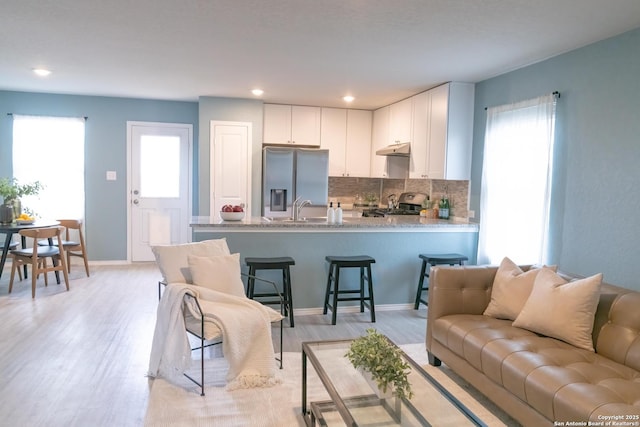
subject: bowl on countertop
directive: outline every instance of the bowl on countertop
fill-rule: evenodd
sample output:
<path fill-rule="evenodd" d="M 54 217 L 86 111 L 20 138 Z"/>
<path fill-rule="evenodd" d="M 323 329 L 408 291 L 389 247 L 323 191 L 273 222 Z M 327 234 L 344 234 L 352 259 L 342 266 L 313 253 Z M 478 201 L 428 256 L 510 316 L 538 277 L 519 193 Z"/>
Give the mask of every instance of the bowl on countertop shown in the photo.
<path fill-rule="evenodd" d="M 221 219 L 225 221 L 239 221 L 243 219 L 245 215 L 245 212 L 225 212 L 221 211 L 220 214 Z"/>

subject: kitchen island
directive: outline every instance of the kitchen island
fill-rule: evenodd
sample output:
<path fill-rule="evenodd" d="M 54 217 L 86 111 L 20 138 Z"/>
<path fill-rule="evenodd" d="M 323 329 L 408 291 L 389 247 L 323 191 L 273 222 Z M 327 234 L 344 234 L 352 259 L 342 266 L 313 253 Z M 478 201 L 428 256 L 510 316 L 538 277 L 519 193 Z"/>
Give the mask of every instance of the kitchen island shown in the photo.
<path fill-rule="evenodd" d="M 370 218 L 356 217 L 346 214 L 341 225 L 327 224 L 324 218 L 309 218 L 299 221 L 253 217 L 238 221 L 223 221 L 216 217 L 193 217 L 191 224 L 194 242 L 225 237 L 232 253 L 240 252 L 245 272 L 244 258 L 290 256 L 297 262 L 291 269 L 294 308 L 296 312 L 318 313 L 323 306 L 328 270 L 325 255 L 368 255 L 377 259 L 372 271 L 376 309 L 380 310 L 411 307 L 414 303 L 421 264 L 419 253 L 445 253 L 456 252 L 467 256 L 471 263 L 475 263 L 478 237 L 478 224 L 465 221 L 429 219 L 417 216 L 391 216 L 383 218 Z M 358 286 L 357 271 L 347 271 L 341 274 L 341 286 Z M 260 271 L 259 276 L 278 281 L 282 279 L 275 271 Z M 339 313 L 349 304 L 345 302 L 340 304 Z"/>

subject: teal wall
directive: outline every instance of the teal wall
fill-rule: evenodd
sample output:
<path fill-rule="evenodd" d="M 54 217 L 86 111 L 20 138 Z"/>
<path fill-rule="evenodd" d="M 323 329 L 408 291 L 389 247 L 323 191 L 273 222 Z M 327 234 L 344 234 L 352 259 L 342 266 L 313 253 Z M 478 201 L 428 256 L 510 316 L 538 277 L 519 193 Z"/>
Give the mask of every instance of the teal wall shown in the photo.
<path fill-rule="evenodd" d="M 194 147 L 198 146 L 198 103 L 83 96 L 59 95 L 0 91 L 0 176 L 12 176 L 12 120 L 8 113 L 35 115 L 87 117 L 85 139 L 86 211 L 85 225 L 89 256 L 91 260 L 127 260 L 126 220 L 128 199 L 126 193 L 127 156 L 126 149 L 126 121 L 168 122 L 193 124 L 194 130 Z M 105 174 L 107 170 L 117 171 L 118 180 L 106 181 Z M 197 206 L 197 179 L 194 183 L 194 205 Z M 194 158 L 194 167 L 197 177 L 197 163 Z M 57 167 L 64 165 L 51 165 Z"/>
<path fill-rule="evenodd" d="M 639 29 L 476 84 L 471 196 L 471 208 L 479 212 L 479 206 L 486 117 L 485 107 L 510 103 L 557 91 L 562 93 L 557 105 L 557 119 L 554 186 L 552 200 L 552 261 L 565 271 L 587 276 L 602 271 L 605 281 L 634 289 L 640 290 L 638 263 L 640 232 L 638 217 L 640 210 L 640 30 Z"/>

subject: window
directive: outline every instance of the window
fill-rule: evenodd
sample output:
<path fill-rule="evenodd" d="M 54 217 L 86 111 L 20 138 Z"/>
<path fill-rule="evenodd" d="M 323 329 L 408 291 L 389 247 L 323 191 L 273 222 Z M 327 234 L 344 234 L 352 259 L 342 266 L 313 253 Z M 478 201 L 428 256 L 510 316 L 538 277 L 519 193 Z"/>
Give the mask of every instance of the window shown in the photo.
<path fill-rule="evenodd" d="M 85 118 L 69 118 L 13 115 L 13 175 L 21 184 L 39 181 L 45 186 L 38 196 L 29 196 L 21 199 L 23 210 L 27 208 L 41 218 L 54 219 L 64 218 L 77 219 L 84 219 L 84 154 Z"/>
<path fill-rule="evenodd" d="M 551 185 L 556 98 L 553 94 L 518 103 L 489 108 L 487 112 L 481 196 L 481 212 L 478 257 L 478 263 L 497 264 L 506 256 L 521 264 L 546 262 Z"/>
<path fill-rule="evenodd" d="M 154 198 L 176 198 L 180 197 L 180 160 L 181 138 L 177 136 L 151 135 L 141 135 L 140 140 L 140 197 Z"/>

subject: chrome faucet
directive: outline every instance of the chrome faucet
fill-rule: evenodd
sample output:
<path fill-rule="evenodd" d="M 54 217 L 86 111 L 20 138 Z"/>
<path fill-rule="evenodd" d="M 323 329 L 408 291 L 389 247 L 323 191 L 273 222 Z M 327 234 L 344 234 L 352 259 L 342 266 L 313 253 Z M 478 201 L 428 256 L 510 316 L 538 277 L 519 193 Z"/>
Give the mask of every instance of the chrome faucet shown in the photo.
<path fill-rule="evenodd" d="M 300 218 L 300 213 L 303 207 L 312 203 L 311 200 L 305 200 L 301 201 L 302 197 L 298 197 L 293 203 L 293 220 L 297 222 Z"/>

